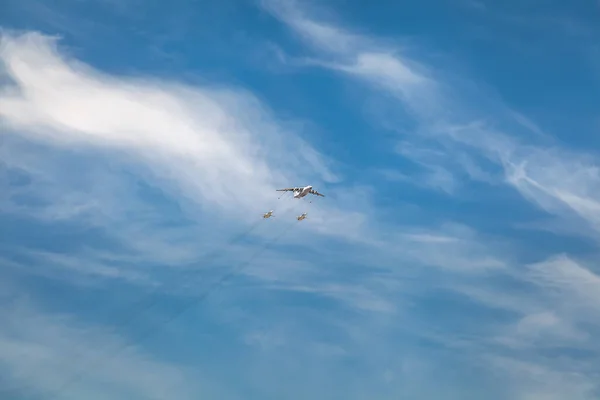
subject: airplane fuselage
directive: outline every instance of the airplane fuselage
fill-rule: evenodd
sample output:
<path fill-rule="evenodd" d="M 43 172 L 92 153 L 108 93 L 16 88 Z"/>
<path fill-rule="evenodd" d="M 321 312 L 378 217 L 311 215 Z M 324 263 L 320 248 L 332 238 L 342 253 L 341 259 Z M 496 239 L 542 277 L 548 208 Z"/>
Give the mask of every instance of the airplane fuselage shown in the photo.
<path fill-rule="evenodd" d="M 299 189 L 301 190 L 295 191 L 293 193 L 293 197 L 296 198 L 300 198 L 304 197 L 308 194 L 309 194 L 312 189 L 312 186 L 306 186 L 306 187 Z"/>

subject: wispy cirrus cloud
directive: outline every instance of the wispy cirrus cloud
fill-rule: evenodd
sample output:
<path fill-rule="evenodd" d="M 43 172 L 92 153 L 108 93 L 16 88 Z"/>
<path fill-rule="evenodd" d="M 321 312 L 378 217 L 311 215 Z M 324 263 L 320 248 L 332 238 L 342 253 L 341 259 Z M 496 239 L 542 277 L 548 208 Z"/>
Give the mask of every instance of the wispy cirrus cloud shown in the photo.
<path fill-rule="evenodd" d="M 501 398 L 533 399 L 562 398 L 595 399 L 599 389 L 596 378 L 597 362 L 600 349 L 594 339 L 600 327 L 593 317 L 598 306 L 596 296 L 588 296 L 599 277 L 587 267 L 563 255 L 549 258 L 538 263 L 523 266 L 509 274 L 510 278 L 498 276 L 504 282 L 480 281 L 478 287 L 466 286 L 451 288 L 498 317 L 485 320 L 478 329 L 471 330 L 468 336 L 459 332 L 434 334 L 422 333 L 427 337 L 447 348 L 459 350 L 473 363 L 488 371 L 492 371 L 496 383 L 506 382 L 506 392 Z"/>
<path fill-rule="evenodd" d="M 13 307 L 2 309 L 3 326 L 0 332 L 0 367 L 3 377 L 0 391 L 3 397 L 16 398 L 57 395 L 61 398 L 102 398 L 109 395 L 119 398 L 127 393 L 134 398 L 148 398 L 157 399 L 168 398 L 176 393 L 178 398 L 188 398 L 201 389 L 196 379 L 190 380 L 182 367 L 156 360 L 142 350 L 137 348 L 114 357 L 108 350 L 121 348 L 132 344 L 115 335 L 106 332 L 102 327 L 86 325 L 67 315 L 53 314 L 41 309 L 33 303 L 19 295 L 19 300 L 13 303 Z M 86 373 L 84 366 L 95 365 L 93 374 Z"/>
<path fill-rule="evenodd" d="M 415 132 L 406 135 L 412 146 L 409 151 L 405 144 L 400 147 L 402 154 L 428 167 L 431 172 L 422 179 L 430 185 L 449 192 L 464 178 L 488 182 L 504 182 L 518 190 L 525 198 L 549 213 L 568 220 L 573 214 L 581 217 L 579 226 L 597 232 L 598 209 L 595 199 L 600 180 L 593 152 L 587 153 L 566 149 L 524 116 L 506 106 L 492 94 L 475 88 L 470 82 L 448 72 L 426 66 L 385 41 L 372 36 L 355 34 L 344 28 L 316 19 L 314 10 L 300 7 L 297 2 L 282 0 L 265 0 L 261 4 L 290 28 L 326 61 L 317 64 L 369 84 L 374 89 L 396 95 L 399 105 L 406 109 L 418 124 Z M 326 46 L 331 37 L 343 39 L 344 46 Z"/>

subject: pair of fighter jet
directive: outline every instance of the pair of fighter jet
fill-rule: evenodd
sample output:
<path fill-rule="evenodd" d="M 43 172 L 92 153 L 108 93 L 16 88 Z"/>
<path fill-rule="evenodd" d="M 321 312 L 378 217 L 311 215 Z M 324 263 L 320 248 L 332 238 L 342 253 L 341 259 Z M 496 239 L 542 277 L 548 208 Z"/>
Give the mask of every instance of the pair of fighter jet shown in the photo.
<path fill-rule="evenodd" d="M 293 197 L 299 199 L 304 197 L 310 194 L 322 197 L 326 197 L 320 193 L 313 189 L 313 187 L 309 185 L 310 186 L 300 187 L 288 188 L 282 189 L 278 189 L 275 191 L 288 192 L 293 192 Z M 307 218 L 307 213 L 304 213 L 297 217 L 297 221 L 301 221 Z M 263 218 L 269 218 L 273 216 L 273 209 L 263 215 Z"/>

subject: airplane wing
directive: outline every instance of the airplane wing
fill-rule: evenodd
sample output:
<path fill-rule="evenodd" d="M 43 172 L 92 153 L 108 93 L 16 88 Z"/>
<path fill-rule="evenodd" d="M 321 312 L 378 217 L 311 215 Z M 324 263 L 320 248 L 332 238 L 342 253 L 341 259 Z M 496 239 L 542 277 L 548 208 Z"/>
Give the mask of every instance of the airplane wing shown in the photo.
<path fill-rule="evenodd" d="M 296 188 L 286 188 L 282 189 L 278 189 L 275 191 L 293 191 L 298 189 Z"/>
<path fill-rule="evenodd" d="M 310 192 L 311 194 L 323 197 L 326 197 L 322 194 L 317 192 L 318 191 L 312 190 Z"/>

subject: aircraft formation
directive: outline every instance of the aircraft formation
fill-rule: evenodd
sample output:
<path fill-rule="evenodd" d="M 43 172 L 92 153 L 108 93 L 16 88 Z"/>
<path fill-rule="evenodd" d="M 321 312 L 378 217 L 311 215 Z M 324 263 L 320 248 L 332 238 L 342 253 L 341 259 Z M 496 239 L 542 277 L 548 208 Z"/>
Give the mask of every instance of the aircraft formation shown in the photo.
<path fill-rule="evenodd" d="M 311 185 L 303 187 L 294 187 L 290 188 L 278 189 L 275 191 L 284 192 L 292 192 L 293 198 L 298 199 L 304 198 L 309 194 L 316 195 L 314 196 L 326 197 L 320 193 L 313 189 Z M 263 218 L 266 219 L 273 217 L 273 209 L 263 214 Z M 307 218 L 307 214 L 306 212 L 296 217 L 299 222 Z"/>

